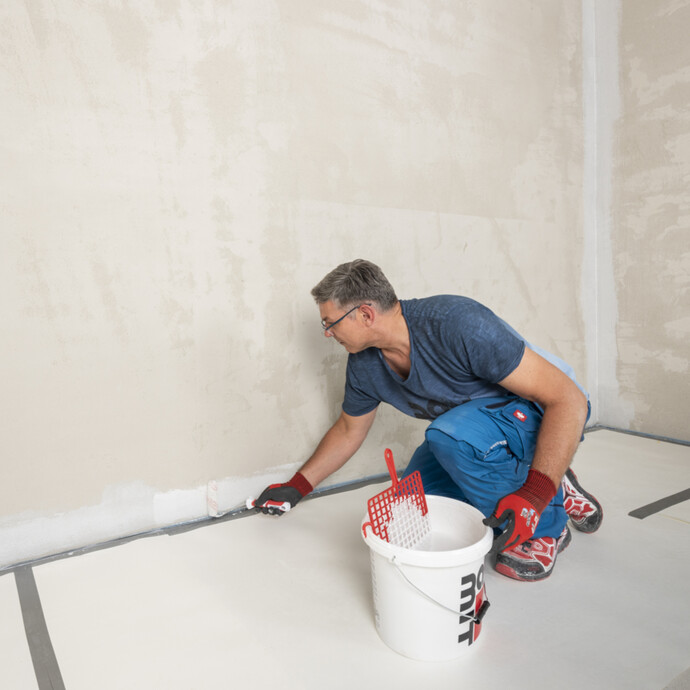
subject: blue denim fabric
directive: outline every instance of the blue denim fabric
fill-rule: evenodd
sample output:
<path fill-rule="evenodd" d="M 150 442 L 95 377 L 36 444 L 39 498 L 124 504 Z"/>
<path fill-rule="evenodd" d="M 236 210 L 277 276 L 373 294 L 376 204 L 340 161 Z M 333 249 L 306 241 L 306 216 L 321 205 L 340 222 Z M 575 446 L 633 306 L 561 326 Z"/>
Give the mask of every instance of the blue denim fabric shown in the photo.
<path fill-rule="evenodd" d="M 415 451 L 403 477 L 419 469 L 426 494 L 454 497 L 475 506 L 486 516 L 490 515 L 501 498 L 519 489 L 526 479 L 533 457 L 542 416 L 540 409 L 529 401 L 513 396 L 509 397 L 484 398 L 470 401 L 445 413 L 432 422 L 426 430 L 425 442 Z M 563 506 L 563 493 L 561 486 L 542 514 L 534 537 L 559 537 L 568 518 Z"/>

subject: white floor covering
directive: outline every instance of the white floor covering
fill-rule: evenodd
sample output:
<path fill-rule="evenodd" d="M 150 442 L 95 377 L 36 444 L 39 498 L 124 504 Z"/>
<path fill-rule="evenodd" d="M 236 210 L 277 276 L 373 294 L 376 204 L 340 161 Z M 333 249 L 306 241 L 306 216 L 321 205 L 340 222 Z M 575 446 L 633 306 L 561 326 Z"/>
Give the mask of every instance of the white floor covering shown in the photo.
<path fill-rule="evenodd" d="M 659 689 L 688 687 L 690 660 L 690 500 L 639 520 L 628 515 L 629 511 L 690 488 L 690 447 L 604 430 L 589 432 L 572 465 L 583 485 L 602 501 L 606 516 L 601 530 L 592 536 L 573 531 L 573 544 L 559 556 L 553 576 L 541 583 L 516 583 L 487 568 L 487 593 L 491 603 L 480 637 L 457 661 L 415 662 L 393 652 L 379 639 L 374 626 L 369 555 L 359 529 L 368 498 L 387 486 L 381 484 L 304 501 L 294 511 L 279 519 L 259 515 L 218 523 L 173 536 L 158 536 L 35 566 L 33 570 L 51 640 L 65 687 L 69 690 L 203 690 L 266 686 L 288 690 L 462 688 Z M 12 573 L 0 577 L 0 689 L 34 690 L 37 686 Z"/>

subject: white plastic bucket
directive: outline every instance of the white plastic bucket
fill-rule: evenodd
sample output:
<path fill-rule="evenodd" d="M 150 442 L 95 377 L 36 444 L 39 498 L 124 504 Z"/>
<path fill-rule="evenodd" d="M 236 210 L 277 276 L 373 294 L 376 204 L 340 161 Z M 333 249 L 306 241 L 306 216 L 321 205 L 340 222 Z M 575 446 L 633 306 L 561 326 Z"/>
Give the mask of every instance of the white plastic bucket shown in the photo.
<path fill-rule="evenodd" d="M 493 531 L 482 523 L 483 515 L 474 507 L 450 498 L 426 495 L 431 531 L 421 545 L 411 549 L 397 547 L 379 538 L 366 525 L 368 514 L 362 521 L 364 540 L 370 549 L 373 593 L 376 628 L 381 639 L 393 650 L 412 659 L 432 661 L 449 660 L 462 656 L 477 638 L 481 630 L 481 619 L 488 606 L 484 583 L 484 559 L 493 542 Z"/>

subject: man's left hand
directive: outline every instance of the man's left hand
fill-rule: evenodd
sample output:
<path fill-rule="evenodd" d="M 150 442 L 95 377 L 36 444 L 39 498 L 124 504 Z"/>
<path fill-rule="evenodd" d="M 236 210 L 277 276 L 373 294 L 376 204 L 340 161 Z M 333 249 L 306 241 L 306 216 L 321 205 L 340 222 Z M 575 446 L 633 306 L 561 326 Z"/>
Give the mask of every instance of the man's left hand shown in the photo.
<path fill-rule="evenodd" d="M 535 470 L 530 470 L 526 481 L 522 487 L 515 492 L 504 497 L 499 501 L 491 516 L 483 520 L 484 524 L 493 528 L 498 528 L 507 523 L 503 531 L 495 540 L 491 550 L 492 554 L 512 549 L 532 537 L 537 527 L 541 514 L 556 493 L 557 489 L 549 477 Z"/>

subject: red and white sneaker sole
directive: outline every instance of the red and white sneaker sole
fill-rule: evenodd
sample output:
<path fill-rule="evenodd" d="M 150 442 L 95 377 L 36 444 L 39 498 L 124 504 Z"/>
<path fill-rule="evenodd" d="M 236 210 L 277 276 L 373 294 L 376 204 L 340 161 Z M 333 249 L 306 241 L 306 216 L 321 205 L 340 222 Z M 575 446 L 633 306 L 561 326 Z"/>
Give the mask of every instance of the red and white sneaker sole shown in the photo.
<path fill-rule="evenodd" d="M 582 532 L 593 533 L 599 529 L 603 520 L 603 508 L 594 496 L 585 491 L 579 483 L 575 474 L 572 470 L 568 469 L 562 481 L 564 496 L 564 508 L 575 528 Z"/>
<path fill-rule="evenodd" d="M 555 565 L 557 555 L 565 549 L 570 544 L 572 537 L 570 529 L 566 526 L 558 539 L 546 537 L 527 541 L 510 550 L 497 555 L 495 566 L 495 570 L 501 574 L 515 580 L 527 582 L 540 581 L 550 576 Z"/>

